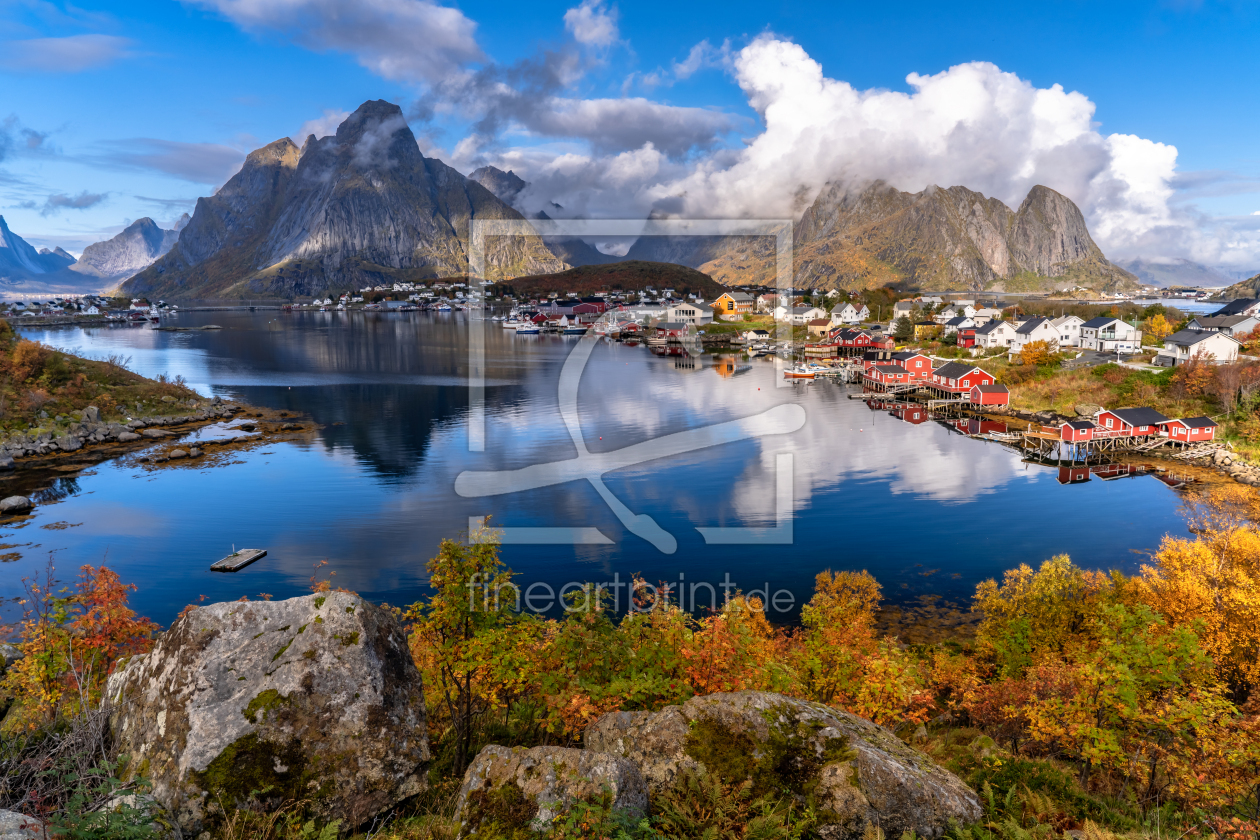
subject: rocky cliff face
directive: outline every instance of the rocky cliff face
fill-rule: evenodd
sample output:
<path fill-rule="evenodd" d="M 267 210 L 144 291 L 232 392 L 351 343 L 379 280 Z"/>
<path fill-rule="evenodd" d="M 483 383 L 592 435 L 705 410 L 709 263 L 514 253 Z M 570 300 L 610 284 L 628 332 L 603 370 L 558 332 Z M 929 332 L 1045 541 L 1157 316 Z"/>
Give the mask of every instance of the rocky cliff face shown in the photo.
<path fill-rule="evenodd" d="M 72 270 L 85 274 L 113 281 L 125 280 L 152 264 L 157 259 L 168 252 L 178 239 L 179 232 L 191 218 L 185 213 L 172 230 L 161 229 L 152 219 L 146 217 L 138 219 L 113 238 L 87 246 Z"/>
<path fill-rule="evenodd" d="M 21 237 L 9 230 L 4 218 L 0 215 L 0 280 L 14 280 L 25 279 L 33 275 L 41 275 L 55 273 L 76 262 L 72 256 L 59 247 L 53 251 L 42 249 L 38 251 Z"/>
<path fill-rule="evenodd" d="M 506 172 L 492 166 L 486 166 L 476 169 L 468 176 L 469 180 L 478 183 L 506 203 L 512 204 L 521 191 L 526 187 L 526 182 L 510 170 Z"/>
<path fill-rule="evenodd" d="M 913 195 L 878 182 L 859 189 L 845 184 L 827 184 L 794 229 L 794 284 L 803 287 L 867 288 L 892 283 L 912 288 L 1027 291 L 1080 286 L 1102 289 L 1134 288 L 1137 278 L 1109 262 L 1091 238 L 1081 212 L 1070 200 L 1045 186 L 1034 187 L 1016 212 L 998 200 L 962 187 L 930 187 Z M 736 239 L 640 241 L 627 255 L 643 259 L 667 259 L 696 267 L 724 282 L 773 282 L 774 247 L 768 237 Z"/>
<path fill-rule="evenodd" d="M 300 150 L 286 137 L 250 154 L 240 172 L 212 197 L 199 199 L 194 215 L 171 252 L 123 286 L 128 293 L 191 297 L 254 295 L 295 296 L 383 281 L 461 275 L 467 272 L 470 223 L 475 219 L 521 219 L 521 215 L 484 188 L 438 160 L 423 157 L 397 105 L 378 100 L 364 104 L 339 127 L 335 137 L 308 138 Z M 486 266 L 488 278 L 559 271 L 566 267 L 537 237 L 504 237 L 487 240 Z"/>

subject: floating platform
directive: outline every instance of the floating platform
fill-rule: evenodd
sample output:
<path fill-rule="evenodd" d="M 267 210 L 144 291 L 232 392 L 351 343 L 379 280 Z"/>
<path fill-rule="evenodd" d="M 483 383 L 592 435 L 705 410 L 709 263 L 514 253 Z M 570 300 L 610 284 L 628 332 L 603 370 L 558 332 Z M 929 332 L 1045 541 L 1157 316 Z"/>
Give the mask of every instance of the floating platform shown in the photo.
<path fill-rule="evenodd" d="M 228 572 L 236 572 L 267 555 L 267 551 L 263 549 L 241 549 L 215 563 L 210 567 L 211 571 Z"/>

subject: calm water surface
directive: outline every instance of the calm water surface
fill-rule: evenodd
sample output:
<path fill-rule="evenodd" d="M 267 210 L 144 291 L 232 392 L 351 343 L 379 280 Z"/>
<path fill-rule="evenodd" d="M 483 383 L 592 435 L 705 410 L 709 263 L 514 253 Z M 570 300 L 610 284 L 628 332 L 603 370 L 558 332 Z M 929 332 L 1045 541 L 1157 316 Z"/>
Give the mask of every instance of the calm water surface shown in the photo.
<path fill-rule="evenodd" d="M 978 581 L 1064 551 L 1085 566 L 1133 569 L 1166 532 L 1185 533 L 1178 494 L 1151 476 L 1062 486 L 1055 471 L 1023 463 L 1012 449 L 965 437 L 936 422 L 911 424 L 846 396 L 852 388 L 822 383 L 778 387 L 772 364 L 756 361 L 741 375 L 722 375 L 711 357 L 685 369 L 640 347 L 597 345 L 581 379 L 578 402 L 583 437 L 591 453 L 613 451 L 675 432 L 753 415 L 786 402 L 801 405 L 807 418 L 800 431 L 736 442 L 621 469 L 604 477 L 608 490 L 634 514 L 648 514 L 678 541 L 671 555 L 629 532 L 586 480 L 504 495 L 464 499 L 454 491 L 456 476 L 466 470 L 496 470 L 574 458 L 577 452 L 561 417 L 557 394 L 560 370 L 576 339 L 515 336 L 486 324 L 486 451 L 468 451 L 468 325 L 461 314 L 216 312 L 179 315 L 179 325 L 220 324 L 219 332 L 163 332 L 131 327 L 30 331 L 29 337 L 84 355 L 124 354 L 142 375 L 182 375 L 201 392 L 310 415 L 322 427 L 313 442 L 279 443 L 245 454 L 230 466 L 147 469 L 130 463 L 106 462 L 77 478 L 60 480 L 26 525 L 0 529 L 3 542 L 22 557 L 0 566 L 0 596 L 11 599 L 53 553 L 64 578 L 81 564 L 106 562 L 140 588 L 133 599 L 142 612 L 163 623 L 200 596 L 216 601 L 268 593 L 277 598 L 306 593 L 313 566 L 326 559 L 337 583 L 378 601 L 407 604 L 428 592 L 424 565 L 442 539 L 466 531 L 470 517 L 490 516 L 498 526 L 599 528 L 611 545 L 505 545 L 504 557 L 525 584 L 622 579 L 638 573 L 650 581 L 732 581 L 744 590 L 787 590 L 797 607 L 822 569 L 868 569 L 895 599 L 934 593 L 965 599 Z M 791 545 L 707 545 L 696 527 L 774 526 L 776 455 L 793 455 Z M 207 568 L 236 545 L 267 548 L 270 556 L 237 574 L 211 574 Z"/>

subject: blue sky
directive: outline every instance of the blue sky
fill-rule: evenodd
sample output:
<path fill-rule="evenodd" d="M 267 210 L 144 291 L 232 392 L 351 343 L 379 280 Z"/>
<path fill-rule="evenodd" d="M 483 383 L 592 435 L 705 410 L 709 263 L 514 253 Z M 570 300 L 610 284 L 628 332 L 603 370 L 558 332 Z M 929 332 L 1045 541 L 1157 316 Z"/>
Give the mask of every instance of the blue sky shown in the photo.
<path fill-rule="evenodd" d="M 433 4 L 419 0 L 206 0 L 61 4 L 44 0 L 0 0 L 0 214 L 31 243 L 79 249 L 145 214 L 167 224 L 228 177 L 246 151 L 323 119 L 327 131 L 365 99 L 384 98 L 404 106 L 423 149 L 466 172 L 482 162 L 514 167 L 535 185 L 525 202 L 558 201 L 574 213 L 639 216 L 654 209 L 725 216 L 792 213 L 828 179 L 884 177 L 907 190 L 949 180 L 1017 203 L 1033 181 L 1045 183 L 1077 200 L 1109 256 L 1185 257 L 1246 270 L 1260 265 L 1260 115 L 1254 50 L 1260 35 L 1260 1 L 1213 2 L 794 4 L 732 2 L 717 4 L 570 2 Z M 936 84 L 908 84 L 909 74 L 936 78 Z"/>

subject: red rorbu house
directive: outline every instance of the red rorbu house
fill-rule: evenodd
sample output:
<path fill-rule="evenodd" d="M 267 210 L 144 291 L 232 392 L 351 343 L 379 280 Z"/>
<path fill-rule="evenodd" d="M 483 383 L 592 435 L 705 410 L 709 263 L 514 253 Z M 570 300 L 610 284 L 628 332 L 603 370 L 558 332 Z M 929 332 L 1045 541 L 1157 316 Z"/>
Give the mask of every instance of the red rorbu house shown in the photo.
<path fill-rule="evenodd" d="M 1175 442 L 1192 443 L 1213 440 L 1218 424 L 1205 416 L 1200 417 L 1171 420 L 1164 424 L 1161 424 L 1160 431 L 1168 436 Z"/>
<path fill-rule="evenodd" d="M 1093 439 L 1093 435 L 1096 427 L 1093 422 L 1086 420 L 1064 421 L 1059 429 L 1061 441 L 1075 443 L 1080 442 L 1087 442 Z"/>
<path fill-rule="evenodd" d="M 885 389 L 894 386 L 905 386 L 913 381 L 908 371 L 899 365 L 895 364 L 877 364 L 870 367 L 865 371 L 864 376 L 868 385 L 874 385 Z"/>
<path fill-rule="evenodd" d="M 973 386 L 994 384 L 995 380 L 993 376 L 977 366 L 961 362 L 950 362 L 933 371 L 928 383 L 932 389 L 955 396 L 969 395 Z"/>
<path fill-rule="evenodd" d="M 932 369 L 932 363 L 929 357 L 912 351 L 905 351 L 892 354 L 891 358 L 893 363 L 898 364 L 905 368 L 913 380 L 925 380 L 931 377 Z"/>
<path fill-rule="evenodd" d="M 999 384 L 987 384 L 983 385 L 972 385 L 969 394 L 970 403 L 974 405 L 1008 405 L 1010 398 L 1009 390 L 1006 386 Z"/>
<path fill-rule="evenodd" d="M 965 348 L 970 348 L 975 346 L 976 342 L 976 330 L 973 326 L 969 328 L 961 328 L 956 331 L 957 335 L 957 346 Z"/>
<path fill-rule="evenodd" d="M 1093 439 L 1124 437 L 1135 437 L 1156 435 L 1164 424 L 1170 423 L 1170 419 L 1151 408 L 1145 407 L 1104 410 L 1097 415 Z"/>
<path fill-rule="evenodd" d="M 884 349 L 868 349 L 862 352 L 861 360 L 864 371 L 869 369 L 875 365 L 882 364 L 892 364 L 892 351 Z"/>
<path fill-rule="evenodd" d="M 933 418 L 928 410 L 922 406 L 917 404 L 897 404 L 888 412 L 893 416 L 905 422 L 918 425 Z"/>
<path fill-rule="evenodd" d="M 1066 485 L 1088 482 L 1090 479 L 1090 469 L 1086 466 L 1061 466 L 1058 471 L 1058 483 Z"/>

